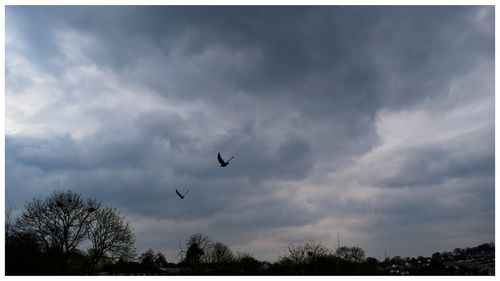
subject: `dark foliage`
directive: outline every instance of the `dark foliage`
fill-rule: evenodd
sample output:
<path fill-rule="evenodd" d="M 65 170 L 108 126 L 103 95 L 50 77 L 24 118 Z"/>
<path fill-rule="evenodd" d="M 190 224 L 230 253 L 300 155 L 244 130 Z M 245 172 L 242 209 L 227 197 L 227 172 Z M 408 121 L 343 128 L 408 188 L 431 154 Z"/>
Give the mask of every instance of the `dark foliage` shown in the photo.
<path fill-rule="evenodd" d="M 6 270 L 6 275 L 47 275 L 53 273 L 59 273 L 60 271 L 59 267 L 51 259 L 47 259 L 48 255 L 40 250 L 36 239 L 30 233 L 22 234 L 13 234 L 6 237 L 6 245 L 5 250 L 6 258 L 5 262 Z"/>

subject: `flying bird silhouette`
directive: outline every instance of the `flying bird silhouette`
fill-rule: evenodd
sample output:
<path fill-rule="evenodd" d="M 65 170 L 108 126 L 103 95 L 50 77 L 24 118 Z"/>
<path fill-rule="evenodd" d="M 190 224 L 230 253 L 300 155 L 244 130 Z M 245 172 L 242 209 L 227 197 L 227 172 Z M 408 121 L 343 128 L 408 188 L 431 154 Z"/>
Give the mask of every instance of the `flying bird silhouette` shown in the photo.
<path fill-rule="evenodd" d="M 179 199 L 184 199 L 185 195 L 190 191 L 188 190 L 183 194 L 179 193 L 179 192 L 176 188 L 175 192 L 176 190 L 176 194 L 181 198 Z"/>
<path fill-rule="evenodd" d="M 220 162 L 220 167 L 225 167 L 230 164 L 229 162 L 235 157 L 233 156 L 229 159 L 226 161 L 223 160 L 220 154 L 221 153 L 218 153 L 217 157 L 219 164 Z"/>

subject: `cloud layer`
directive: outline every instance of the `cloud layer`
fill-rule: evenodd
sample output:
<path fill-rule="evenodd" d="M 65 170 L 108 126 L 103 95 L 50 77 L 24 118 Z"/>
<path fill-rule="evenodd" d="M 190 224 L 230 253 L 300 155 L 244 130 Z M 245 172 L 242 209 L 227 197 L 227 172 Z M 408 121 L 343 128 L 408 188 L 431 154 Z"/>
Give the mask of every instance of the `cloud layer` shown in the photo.
<path fill-rule="evenodd" d="M 390 255 L 429 255 L 436 251 L 494 241 L 494 7 L 332 7 L 190 7 L 174 6 L 152 7 L 47 7 L 11 6 L 6 8 L 6 199 L 18 210 L 30 198 L 47 195 L 54 189 L 70 189 L 120 209 L 134 225 L 140 251 L 149 248 L 163 251 L 169 260 L 177 254 L 178 242 L 199 231 L 228 244 L 232 249 L 249 252 L 262 259 L 276 260 L 285 241 L 316 240 L 334 248 L 339 232 L 344 244 L 362 246 L 369 256 L 381 257 L 386 249 Z M 225 157 L 236 156 L 227 168 L 217 167 L 216 156 L 219 151 Z M 191 190 L 185 200 L 178 200 L 173 190 Z"/>

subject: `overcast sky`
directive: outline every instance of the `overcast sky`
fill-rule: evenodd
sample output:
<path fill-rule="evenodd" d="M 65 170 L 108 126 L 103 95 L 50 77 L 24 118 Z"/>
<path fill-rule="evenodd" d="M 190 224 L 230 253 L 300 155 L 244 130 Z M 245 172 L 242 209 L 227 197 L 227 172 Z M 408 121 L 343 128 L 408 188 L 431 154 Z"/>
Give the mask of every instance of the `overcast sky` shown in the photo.
<path fill-rule="evenodd" d="M 494 241 L 494 7 L 362 7 L 103 7 L 50 7 L 6 6 L 6 202 L 18 212 L 35 197 L 47 197 L 55 190 L 71 190 L 119 209 L 134 228 L 139 254 L 149 248 L 162 252 L 173 263 L 180 242 L 198 231 L 228 245 L 234 251 L 248 252 L 259 259 L 273 261 L 283 254 L 285 242 L 318 241 L 333 249 L 339 232 L 342 245 L 363 247 L 367 256 L 416 256 Z M 225 157 L 236 156 L 228 167 L 220 168 L 215 157 L 219 151 Z M 190 190 L 183 201 L 176 196 L 174 189 Z"/>

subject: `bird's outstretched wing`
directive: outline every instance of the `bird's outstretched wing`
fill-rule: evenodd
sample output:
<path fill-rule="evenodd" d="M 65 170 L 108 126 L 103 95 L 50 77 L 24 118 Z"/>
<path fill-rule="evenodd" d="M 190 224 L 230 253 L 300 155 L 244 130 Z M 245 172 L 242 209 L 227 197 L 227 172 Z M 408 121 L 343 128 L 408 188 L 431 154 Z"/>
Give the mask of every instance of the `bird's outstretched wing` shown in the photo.
<path fill-rule="evenodd" d="M 224 164 L 225 164 L 225 162 L 222 158 L 219 152 L 217 156 L 218 161 L 221 165 Z"/>
<path fill-rule="evenodd" d="M 178 196 L 179 196 L 182 200 L 184 196 L 179 193 L 177 189 L 175 191 Z"/>
<path fill-rule="evenodd" d="M 233 155 L 232 157 L 228 159 L 226 163 L 229 163 L 234 157 Z"/>
<path fill-rule="evenodd" d="M 184 193 L 183 197 L 190 191 L 188 190 Z"/>

